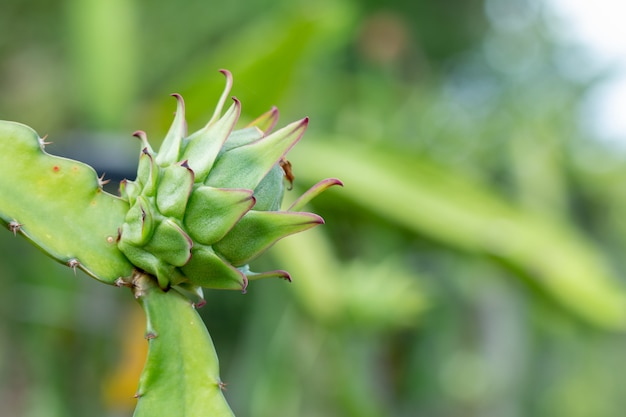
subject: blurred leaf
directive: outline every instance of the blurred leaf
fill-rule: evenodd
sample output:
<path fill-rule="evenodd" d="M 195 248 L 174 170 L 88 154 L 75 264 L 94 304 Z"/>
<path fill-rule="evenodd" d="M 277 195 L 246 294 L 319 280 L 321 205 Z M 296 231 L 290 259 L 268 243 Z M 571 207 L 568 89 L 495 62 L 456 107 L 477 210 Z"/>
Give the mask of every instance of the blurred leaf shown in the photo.
<path fill-rule="evenodd" d="M 138 76 L 137 53 L 137 37 L 136 31 L 139 23 L 136 18 L 135 0 L 110 0 L 105 2 L 96 0 L 68 0 L 66 5 L 67 9 L 67 27 L 73 61 L 73 91 L 78 97 L 77 108 L 88 123 L 83 123 L 96 128 L 118 128 L 121 115 L 127 114 L 137 91 Z"/>
<path fill-rule="evenodd" d="M 576 315 L 596 325 L 610 329 L 626 329 L 626 295 L 608 267 L 605 260 L 592 243 L 567 223 L 517 208 L 484 186 L 448 169 L 444 170 L 427 160 L 392 151 L 365 147 L 340 140 L 316 140 L 304 141 L 296 152 L 307 158 L 292 158 L 303 178 L 322 172 L 341 178 L 345 185 L 339 194 L 416 233 L 428 236 L 455 248 L 496 257 L 523 271 L 536 285 Z"/>

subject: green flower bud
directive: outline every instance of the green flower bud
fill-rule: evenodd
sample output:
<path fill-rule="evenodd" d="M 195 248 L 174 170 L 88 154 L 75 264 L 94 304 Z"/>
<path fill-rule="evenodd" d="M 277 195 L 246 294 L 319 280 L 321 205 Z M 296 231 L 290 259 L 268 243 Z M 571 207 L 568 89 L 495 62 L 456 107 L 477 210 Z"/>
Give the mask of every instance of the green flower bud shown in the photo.
<path fill-rule="evenodd" d="M 187 136 L 183 98 L 176 94 L 177 110 L 172 124 L 158 152 L 152 150 L 143 131 L 134 133 L 143 143 L 136 181 L 122 181 L 119 194 L 131 205 L 120 231 L 118 247 L 136 267 L 156 276 L 162 289 L 176 284 L 196 299 L 201 293 L 200 287 L 245 290 L 249 279 L 276 277 L 291 280 L 286 271 L 252 272 L 247 264 L 281 238 L 324 223 L 316 214 L 294 211 L 279 211 L 284 191 L 284 173 L 281 162 L 285 155 L 301 138 L 308 124 L 307 118 L 270 133 L 278 118 L 278 111 L 274 108 L 241 130 L 234 130 L 242 107 L 237 99 L 222 117 L 221 113 L 232 85 L 232 76 L 223 70 L 227 82 L 211 120 L 201 129 Z M 335 182 L 329 180 L 303 195 L 298 204 L 298 210 L 311 198 Z"/>

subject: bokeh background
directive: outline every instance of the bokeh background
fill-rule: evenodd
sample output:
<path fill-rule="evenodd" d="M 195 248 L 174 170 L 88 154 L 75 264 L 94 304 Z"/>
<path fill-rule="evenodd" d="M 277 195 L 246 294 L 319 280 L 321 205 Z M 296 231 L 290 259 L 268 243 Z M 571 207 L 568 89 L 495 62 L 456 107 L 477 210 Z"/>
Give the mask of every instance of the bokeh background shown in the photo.
<path fill-rule="evenodd" d="M 153 142 L 164 136 L 176 106 L 170 92 L 184 94 L 190 128 L 198 128 L 208 119 L 224 83 L 219 68 L 228 68 L 235 77 L 234 93 L 243 103 L 242 124 L 275 105 L 281 110 L 281 125 L 308 115 L 312 121 L 303 141 L 290 154 L 298 191 L 325 177 L 341 177 L 346 187 L 330 190 L 313 202 L 311 209 L 325 217 L 326 225 L 280 242 L 257 265 L 290 270 L 295 282 L 254 282 L 246 293 L 207 291 L 208 304 L 201 311 L 218 349 L 229 402 L 238 416 L 263 417 L 410 417 L 622 416 L 626 405 L 626 286 L 626 156 L 622 145 L 599 140 L 587 126 L 584 102 L 612 69 L 590 65 L 585 49 L 558 30 L 563 23 L 546 0 L 396 0 L 158 1 L 136 0 L 4 0 L 0 8 L 0 118 L 26 123 L 53 142 L 48 152 L 86 161 L 115 182 L 134 173 L 140 144 L 130 134 L 142 128 Z M 47 258 L 7 230 L 0 235 L 0 415 L 20 417 L 129 416 L 146 349 L 142 313 L 128 291 L 106 287 Z"/>

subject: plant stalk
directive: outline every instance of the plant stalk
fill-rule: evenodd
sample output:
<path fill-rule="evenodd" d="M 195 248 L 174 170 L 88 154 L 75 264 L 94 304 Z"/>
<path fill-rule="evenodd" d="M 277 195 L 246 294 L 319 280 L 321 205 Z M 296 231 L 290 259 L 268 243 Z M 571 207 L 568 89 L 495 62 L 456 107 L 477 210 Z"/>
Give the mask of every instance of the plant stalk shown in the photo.
<path fill-rule="evenodd" d="M 139 383 L 136 395 L 138 401 L 133 417 L 221 417 L 234 416 L 223 394 L 224 383 L 220 380 L 218 359 L 212 340 L 204 323 L 195 308 L 192 302 L 174 289 L 164 291 L 159 287 L 155 277 L 141 272 L 136 272 L 132 282 L 132 290 L 135 297 L 145 312 L 147 320 L 145 336 L 149 344 L 148 356 Z"/>

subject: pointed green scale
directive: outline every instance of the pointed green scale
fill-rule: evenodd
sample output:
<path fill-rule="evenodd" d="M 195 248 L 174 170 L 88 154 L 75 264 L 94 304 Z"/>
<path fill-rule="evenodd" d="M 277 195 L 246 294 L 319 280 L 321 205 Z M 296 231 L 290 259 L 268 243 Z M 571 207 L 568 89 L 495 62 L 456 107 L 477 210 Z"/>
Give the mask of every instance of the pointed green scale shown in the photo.
<path fill-rule="evenodd" d="M 184 221 L 185 227 L 193 239 L 198 242 L 209 245 L 223 238 L 234 225 L 238 222 L 240 218 L 254 206 L 255 202 L 252 191 L 243 189 L 224 189 L 205 186 L 200 186 L 195 188 L 189 200 Z"/>
<path fill-rule="evenodd" d="M 177 99 L 177 108 L 173 122 L 160 147 L 156 159 L 156 163 L 161 166 L 172 164 L 178 161 L 181 148 L 182 141 L 186 134 L 185 108 L 183 98 L 178 94 L 173 94 L 171 95 Z"/>
<path fill-rule="evenodd" d="M 188 299 L 173 289 L 166 292 L 157 287 L 148 275 L 140 275 L 133 281 L 135 296 L 147 316 L 146 337 L 149 345 L 147 358 L 140 379 L 136 395 L 138 400 L 133 417 L 180 416 L 214 416 L 227 417 L 233 415 L 222 393 L 223 384 L 220 379 L 218 359 L 210 336 L 201 318 Z"/>
<path fill-rule="evenodd" d="M 281 270 L 272 270 L 274 271 L 269 271 L 258 273 L 249 271 L 245 272 L 246 277 L 251 281 L 256 280 L 270 278 L 278 278 L 283 279 L 290 282 L 293 280 L 290 275 L 287 271 Z"/>
<path fill-rule="evenodd" d="M 132 274 L 133 267 L 116 246 L 118 231 L 129 208 L 128 203 L 101 190 L 96 172 L 87 165 L 67 159 L 50 155 L 42 151 L 42 141 L 33 129 L 15 122 L 0 121 L 0 218 L 7 224 L 14 225 L 13 230 L 23 235 L 44 251 L 60 262 L 73 264 L 93 277 L 106 283 L 113 284 L 118 277 L 126 277 Z"/>
<path fill-rule="evenodd" d="M 156 200 L 156 205 L 160 213 L 168 217 L 183 218 L 188 199 L 191 193 L 194 182 L 194 172 L 185 163 L 170 165 L 162 169 L 161 177 L 157 187 Z"/>
<path fill-rule="evenodd" d="M 247 283 L 247 278 L 243 273 L 218 256 L 210 246 L 196 244 L 192 250 L 192 256 L 189 262 L 181 268 L 186 277 L 194 284 L 208 288 L 217 289 L 245 290 Z"/>
<path fill-rule="evenodd" d="M 272 131 L 276 124 L 278 120 L 279 116 L 279 112 L 276 107 L 272 107 L 269 111 L 261 115 L 251 122 L 246 126 L 247 128 L 251 127 L 255 127 L 262 131 L 265 135 Z"/>
<path fill-rule="evenodd" d="M 185 141 L 185 149 L 181 158 L 188 161 L 188 164 L 194 172 L 196 176 L 196 181 L 203 182 L 206 178 L 213 165 L 215 160 L 221 149 L 224 143 L 232 131 L 239 117 L 241 109 L 240 102 L 234 98 L 235 102 L 222 118 L 213 123 L 209 123 L 202 129 L 189 136 Z"/>
<path fill-rule="evenodd" d="M 277 122 L 279 113 L 277 108 L 273 107 L 272 109 L 251 122 L 245 128 L 233 131 L 228 138 L 221 151 L 222 153 L 234 148 L 254 142 L 261 139 L 271 131 Z"/>
<path fill-rule="evenodd" d="M 210 186 L 221 187 L 254 189 L 275 164 L 297 143 L 302 136 L 308 124 L 308 118 L 295 122 L 257 141 L 231 149 L 225 152 L 219 156 L 205 183 Z"/>
<path fill-rule="evenodd" d="M 141 189 L 141 194 L 148 196 L 153 196 L 155 192 L 158 173 L 158 169 L 152 155 L 147 148 L 144 148 L 140 156 L 138 165 L 136 183 Z"/>
<path fill-rule="evenodd" d="M 164 219 L 158 224 L 150 241 L 144 247 L 145 250 L 151 253 L 158 259 L 175 266 L 181 266 L 187 263 L 191 255 L 191 249 L 193 245 L 191 238 L 171 219 Z"/>
<path fill-rule="evenodd" d="M 309 203 L 313 199 L 320 194 L 329 188 L 336 185 L 343 187 L 343 182 L 335 178 L 328 178 L 320 181 L 309 189 L 299 197 L 289 206 L 288 211 L 299 211 L 303 209 L 305 205 Z"/>
<path fill-rule="evenodd" d="M 257 127 L 249 127 L 242 129 L 236 130 L 231 133 L 221 149 L 222 154 L 234 148 L 240 147 L 259 140 L 264 137 L 264 132 Z"/>
<path fill-rule="evenodd" d="M 132 206 L 135 202 L 137 197 L 140 195 L 141 189 L 136 182 L 127 180 L 122 180 L 120 183 L 119 190 L 121 198 L 127 201 Z"/>
<path fill-rule="evenodd" d="M 261 181 L 254 191 L 254 196 L 256 200 L 255 210 L 262 211 L 274 211 L 279 210 L 284 194 L 284 172 L 280 165 L 276 164 Z"/>
<path fill-rule="evenodd" d="M 151 208 L 147 199 L 143 196 L 139 196 L 133 206 L 131 207 L 126 216 L 126 221 L 122 226 L 121 233 L 126 241 L 138 246 L 141 246 L 147 243 L 152 236 L 154 230 L 155 224 Z"/>
<path fill-rule="evenodd" d="M 299 212 L 279 212 L 257 211 L 252 210 L 248 212 L 222 240 L 212 246 L 215 250 L 235 266 L 241 266 L 247 263 L 267 249 L 277 241 L 289 235 L 303 231 L 323 223 L 323 219 L 315 214 Z"/>

